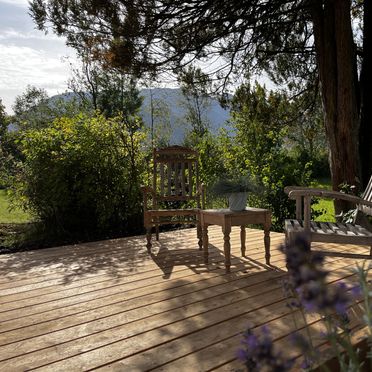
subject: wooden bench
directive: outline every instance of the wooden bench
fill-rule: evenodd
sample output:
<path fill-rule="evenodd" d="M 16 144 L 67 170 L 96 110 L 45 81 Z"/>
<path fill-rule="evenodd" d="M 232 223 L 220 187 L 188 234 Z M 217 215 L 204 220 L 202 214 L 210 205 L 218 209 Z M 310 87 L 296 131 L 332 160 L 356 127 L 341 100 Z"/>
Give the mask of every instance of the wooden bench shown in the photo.
<path fill-rule="evenodd" d="M 324 198 L 329 198 L 345 200 L 354 203 L 357 207 L 358 211 L 361 211 L 366 214 L 372 215 L 372 176 L 362 197 L 351 195 L 340 192 L 314 188 L 294 187 L 292 186 L 284 188 L 290 199 L 296 200 L 296 219 L 289 219 L 285 220 L 285 234 L 287 240 L 292 240 L 293 236 L 300 233 L 306 234 L 310 242 L 321 242 L 345 244 L 367 245 L 371 247 L 370 252 L 372 256 L 372 233 L 364 227 L 358 224 L 353 223 L 327 222 L 316 222 L 311 220 L 311 200 L 313 197 Z"/>

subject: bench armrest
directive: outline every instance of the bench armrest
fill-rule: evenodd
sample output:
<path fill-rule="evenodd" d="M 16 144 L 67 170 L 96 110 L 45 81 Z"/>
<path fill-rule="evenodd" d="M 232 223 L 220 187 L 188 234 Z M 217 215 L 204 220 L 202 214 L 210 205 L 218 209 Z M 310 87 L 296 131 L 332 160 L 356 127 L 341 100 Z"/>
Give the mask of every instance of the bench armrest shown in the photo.
<path fill-rule="evenodd" d="M 311 197 L 339 199 L 354 203 L 356 205 L 364 205 L 372 208 L 372 202 L 361 198 L 354 195 L 347 194 L 340 192 L 317 188 L 311 188 L 294 186 L 290 186 L 285 188 L 285 192 L 288 193 L 289 198 L 296 200 L 296 219 L 302 219 L 302 211 L 303 213 L 303 218 L 305 227 L 309 228 L 311 217 Z M 303 212 L 302 209 L 302 199 L 303 201 Z"/>
<path fill-rule="evenodd" d="M 314 188 L 299 186 L 287 186 L 284 188 L 284 192 L 287 194 L 288 194 L 293 191 L 297 191 L 312 192 L 319 192 L 328 191 L 330 190 L 319 188 Z"/>
<path fill-rule="evenodd" d="M 321 189 L 301 188 L 303 189 L 299 189 L 291 190 L 288 195 L 290 199 L 297 199 L 297 197 L 303 197 L 307 196 L 314 197 L 328 198 L 337 199 L 348 201 L 357 204 L 361 204 L 372 207 L 372 202 L 361 198 L 354 195 L 347 194 L 340 192 Z"/>

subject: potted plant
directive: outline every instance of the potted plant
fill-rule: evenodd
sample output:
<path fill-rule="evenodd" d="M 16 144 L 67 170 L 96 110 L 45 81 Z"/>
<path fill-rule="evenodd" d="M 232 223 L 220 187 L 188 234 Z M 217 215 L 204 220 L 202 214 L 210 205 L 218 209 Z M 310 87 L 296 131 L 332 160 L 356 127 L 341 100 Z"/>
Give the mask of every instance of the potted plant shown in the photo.
<path fill-rule="evenodd" d="M 255 181 L 249 176 L 242 176 L 238 177 L 224 176 L 217 180 L 212 186 L 211 191 L 214 195 L 219 196 L 224 196 L 228 197 L 229 205 L 229 209 L 233 211 L 241 211 L 246 208 L 248 193 L 251 192 L 255 192 L 257 188 Z"/>

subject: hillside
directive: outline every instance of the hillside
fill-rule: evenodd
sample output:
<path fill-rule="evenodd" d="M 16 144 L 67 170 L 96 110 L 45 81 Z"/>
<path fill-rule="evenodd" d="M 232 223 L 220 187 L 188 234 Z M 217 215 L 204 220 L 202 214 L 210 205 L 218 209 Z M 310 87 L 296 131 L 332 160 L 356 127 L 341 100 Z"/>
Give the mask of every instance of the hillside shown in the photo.
<path fill-rule="evenodd" d="M 154 109 L 154 130 L 160 132 L 165 133 L 170 140 L 170 144 L 179 144 L 183 140 L 185 133 L 191 129 L 191 124 L 185 120 L 185 109 L 183 106 L 184 98 L 180 89 L 164 88 L 156 88 L 154 89 L 141 89 L 140 94 L 144 99 L 140 114 L 146 126 L 151 127 L 151 93 Z M 213 134 L 217 133 L 219 129 L 228 125 L 226 122 L 229 117 L 229 111 L 222 108 L 217 99 L 210 98 L 209 106 L 205 111 L 205 119 L 209 124 L 209 128 Z M 63 94 L 54 96 L 50 100 L 54 100 L 61 98 L 68 100 L 76 95 L 71 92 L 67 92 Z"/>
<path fill-rule="evenodd" d="M 141 111 L 141 115 L 146 125 L 149 127 L 151 126 L 151 93 L 154 109 L 154 129 L 157 130 L 157 126 L 165 127 L 170 130 L 171 143 L 179 143 L 184 137 L 185 132 L 191 129 L 191 124 L 185 120 L 185 109 L 183 106 L 184 98 L 180 89 L 162 88 L 155 89 L 145 89 L 141 90 L 141 94 L 144 98 L 143 105 Z M 209 122 L 209 127 L 212 133 L 216 134 L 220 128 L 228 126 L 226 122 L 229 117 L 229 111 L 222 108 L 216 99 L 210 98 L 209 106 L 205 113 L 205 119 Z"/>

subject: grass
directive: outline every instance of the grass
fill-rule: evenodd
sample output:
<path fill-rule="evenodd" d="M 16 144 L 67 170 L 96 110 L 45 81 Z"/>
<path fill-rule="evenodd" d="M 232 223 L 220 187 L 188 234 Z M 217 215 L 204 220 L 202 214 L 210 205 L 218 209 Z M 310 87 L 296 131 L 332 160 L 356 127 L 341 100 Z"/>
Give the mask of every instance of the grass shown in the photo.
<path fill-rule="evenodd" d="M 24 237 L 25 232 L 29 230 L 31 225 L 32 219 L 30 215 L 19 208 L 15 208 L 11 207 L 10 201 L 8 196 L 6 190 L 0 190 L 0 253 L 7 253 L 12 251 Z"/>
<path fill-rule="evenodd" d="M 8 196 L 6 190 L 0 190 L 0 224 L 9 224 L 24 223 L 31 222 L 32 219 L 30 215 L 18 208 L 14 208 L 10 209 L 10 204 Z"/>
<path fill-rule="evenodd" d="M 335 222 L 335 213 L 333 199 L 320 199 L 316 198 L 316 203 L 312 205 L 312 211 L 316 213 L 313 214 L 320 214 L 315 218 L 315 221 L 324 222 Z M 322 188 L 331 190 L 331 181 L 328 179 L 323 179 L 318 181 L 311 184 L 311 187 Z"/>

